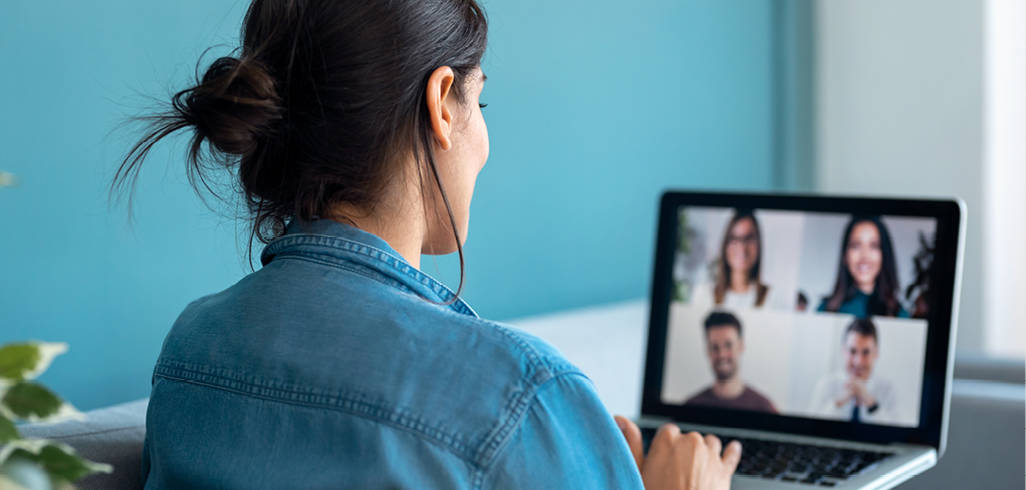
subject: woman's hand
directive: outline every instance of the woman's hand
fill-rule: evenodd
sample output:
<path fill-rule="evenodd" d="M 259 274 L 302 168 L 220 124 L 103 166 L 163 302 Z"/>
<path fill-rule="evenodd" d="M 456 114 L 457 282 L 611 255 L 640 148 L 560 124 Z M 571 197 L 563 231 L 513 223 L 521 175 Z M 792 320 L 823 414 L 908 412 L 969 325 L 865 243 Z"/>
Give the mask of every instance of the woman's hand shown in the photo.
<path fill-rule="evenodd" d="M 621 416 L 616 416 L 615 420 L 625 437 L 638 467 L 647 490 L 726 490 L 730 488 L 731 477 L 740 461 L 741 445 L 736 441 L 731 442 L 720 456 L 722 445 L 720 440 L 712 435 L 702 436 L 696 432 L 682 433 L 675 424 L 666 424 L 659 429 L 650 446 L 648 454 L 644 454 L 640 429 L 631 421 Z"/>

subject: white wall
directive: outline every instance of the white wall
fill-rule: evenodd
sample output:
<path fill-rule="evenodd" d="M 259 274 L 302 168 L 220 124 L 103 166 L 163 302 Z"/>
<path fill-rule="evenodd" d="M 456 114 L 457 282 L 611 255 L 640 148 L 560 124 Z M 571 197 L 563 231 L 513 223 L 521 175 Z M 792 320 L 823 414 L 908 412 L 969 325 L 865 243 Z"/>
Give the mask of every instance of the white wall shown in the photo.
<path fill-rule="evenodd" d="M 983 228 L 984 185 L 981 169 L 983 158 L 983 3 L 976 0 L 866 0 L 852 1 L 818 0 L 816 4 L 815 113 L 817 189 L 826 192 L 912 196 L 959 196 L 968 204 L 968 221 L 963 290 L 959 320 L 958 347 L 963 353 L 983 350 Z"/>
<path fill-rule="evenodd" d="M 985 203 L 984 230 L 988 239 L 984 252 L 984 272 L 988 279 L 983 289 L 984 299 L 985 349 L 998 354 L 1022 357 L 1026 348 L 1026 308 L 1023 301 L 1026 291 L 1023 280 L 1026 275 L 1026 156 L 1026 3 L 1021 0 L 987 0 L 985 4 L 984 150 L 985 160 L 984 185 L 988 192 L 984 195 Z"/>

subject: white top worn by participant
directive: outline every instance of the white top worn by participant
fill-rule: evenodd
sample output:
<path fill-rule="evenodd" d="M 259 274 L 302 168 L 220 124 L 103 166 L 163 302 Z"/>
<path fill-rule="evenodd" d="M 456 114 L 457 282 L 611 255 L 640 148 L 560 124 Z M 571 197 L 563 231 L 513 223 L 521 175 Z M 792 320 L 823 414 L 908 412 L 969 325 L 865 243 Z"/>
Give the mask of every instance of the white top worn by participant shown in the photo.
<path fill-rule="evenodd" d="M 757 296 L 757 287 L 752 285 L 743 293 L 734 292 L 729 289 L 725 292 L 723 302 L 715 306 L 713 292 L 714 284 L 710 283 L 698 284 L 689 303 L 695 305 L 717 307 L 729 310 L 734 310 L 756 308 L 766 308 L 778 310 L 794 310 L 793 301 L 789 303 L 786 296 L 781 294 L 776 288 L 769 286 L 762 306 L 756 306 Z"/>
<path fill-rule="evenodd" d="M 856 400 L 848 386 L 851 376 L 844 372 L 837 372 L 820 379 L 813 393 L 810 410 L 815 416 L 846 421 L 855 421 Z M 916 421 L 904 421 L 899 419 L 898 400 L 896 391 L 888 380 L 874 377 L 865 382 L 866 390 L 876 403 L 871 406 L 858 405 L 858 421 L 864 423 L 892 425 L 914 426 Z M 846 399 L 840 406 L 837 401 Z"/>

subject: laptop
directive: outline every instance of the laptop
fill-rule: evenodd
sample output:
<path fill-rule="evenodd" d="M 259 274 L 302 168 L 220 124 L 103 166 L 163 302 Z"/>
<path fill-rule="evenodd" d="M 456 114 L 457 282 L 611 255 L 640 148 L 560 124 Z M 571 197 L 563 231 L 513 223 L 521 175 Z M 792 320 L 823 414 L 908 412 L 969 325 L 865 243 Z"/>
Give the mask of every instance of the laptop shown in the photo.
<path fill-rule="evenodd" d="M 661 198 L 643 387 L 640 425 L 647 445 L 660 425 L 671 422 L 685 430 L 718 435 L 723 441 L 740 440 L 743 456 L 732 482 L 733 489 L 796 489 L 803 488 L 884 489 L 893 487 L 932 467 L 945 450 L 965 220 L 964 204 L 956 200 L 920 200 L 786 195 L 667 192 Z"/>

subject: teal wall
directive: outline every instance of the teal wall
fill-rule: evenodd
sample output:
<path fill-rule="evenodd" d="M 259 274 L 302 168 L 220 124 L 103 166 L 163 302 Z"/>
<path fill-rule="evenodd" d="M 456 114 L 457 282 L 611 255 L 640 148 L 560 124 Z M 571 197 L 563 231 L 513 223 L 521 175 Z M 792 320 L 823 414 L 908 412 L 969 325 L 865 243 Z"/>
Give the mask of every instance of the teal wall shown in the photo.
<path fill-rule="evenodd" d="M 487 1 L 493 30 L 484 69 L 490 78 L 482 99 L 491 136 L 491 157 L 478 182 L 467 249 L 467 298 L 483 316 L 504 319 L 648 295 L 657 195 L 665 187 L 767 189 L 774 185 L 773 14 L 770 1 L 742 2 L 656 0 L 644 7 L 614 1 Z M 151 368 L 167 329 L 188 300 L 228 287 L 246 273 L 245 228 L 231 218 L 232 209 L 209 210 L 186 185 L 183 169 L 183 140 L 158 148 L 143 170 L 131 224 L 124 207 L 110 207 L 105 188 L 134 133 L 117 125 L 183 85 L 205 47 L 219 44 L 223 53 L 236 41 L 245 1 L 178 0 L 173 2 L 110 0 L 100 2 L 4 0 L 0 5 L 0 169 L 17 174 L 19 186 L 0 189 L 0 340 L 33 339 L 68 342 L 71 348 L 42 379 L 83 410 L 147 395 Z M 424 260 L 423 268 L 455 286 L 457 263 L 452 257 Z"/>

